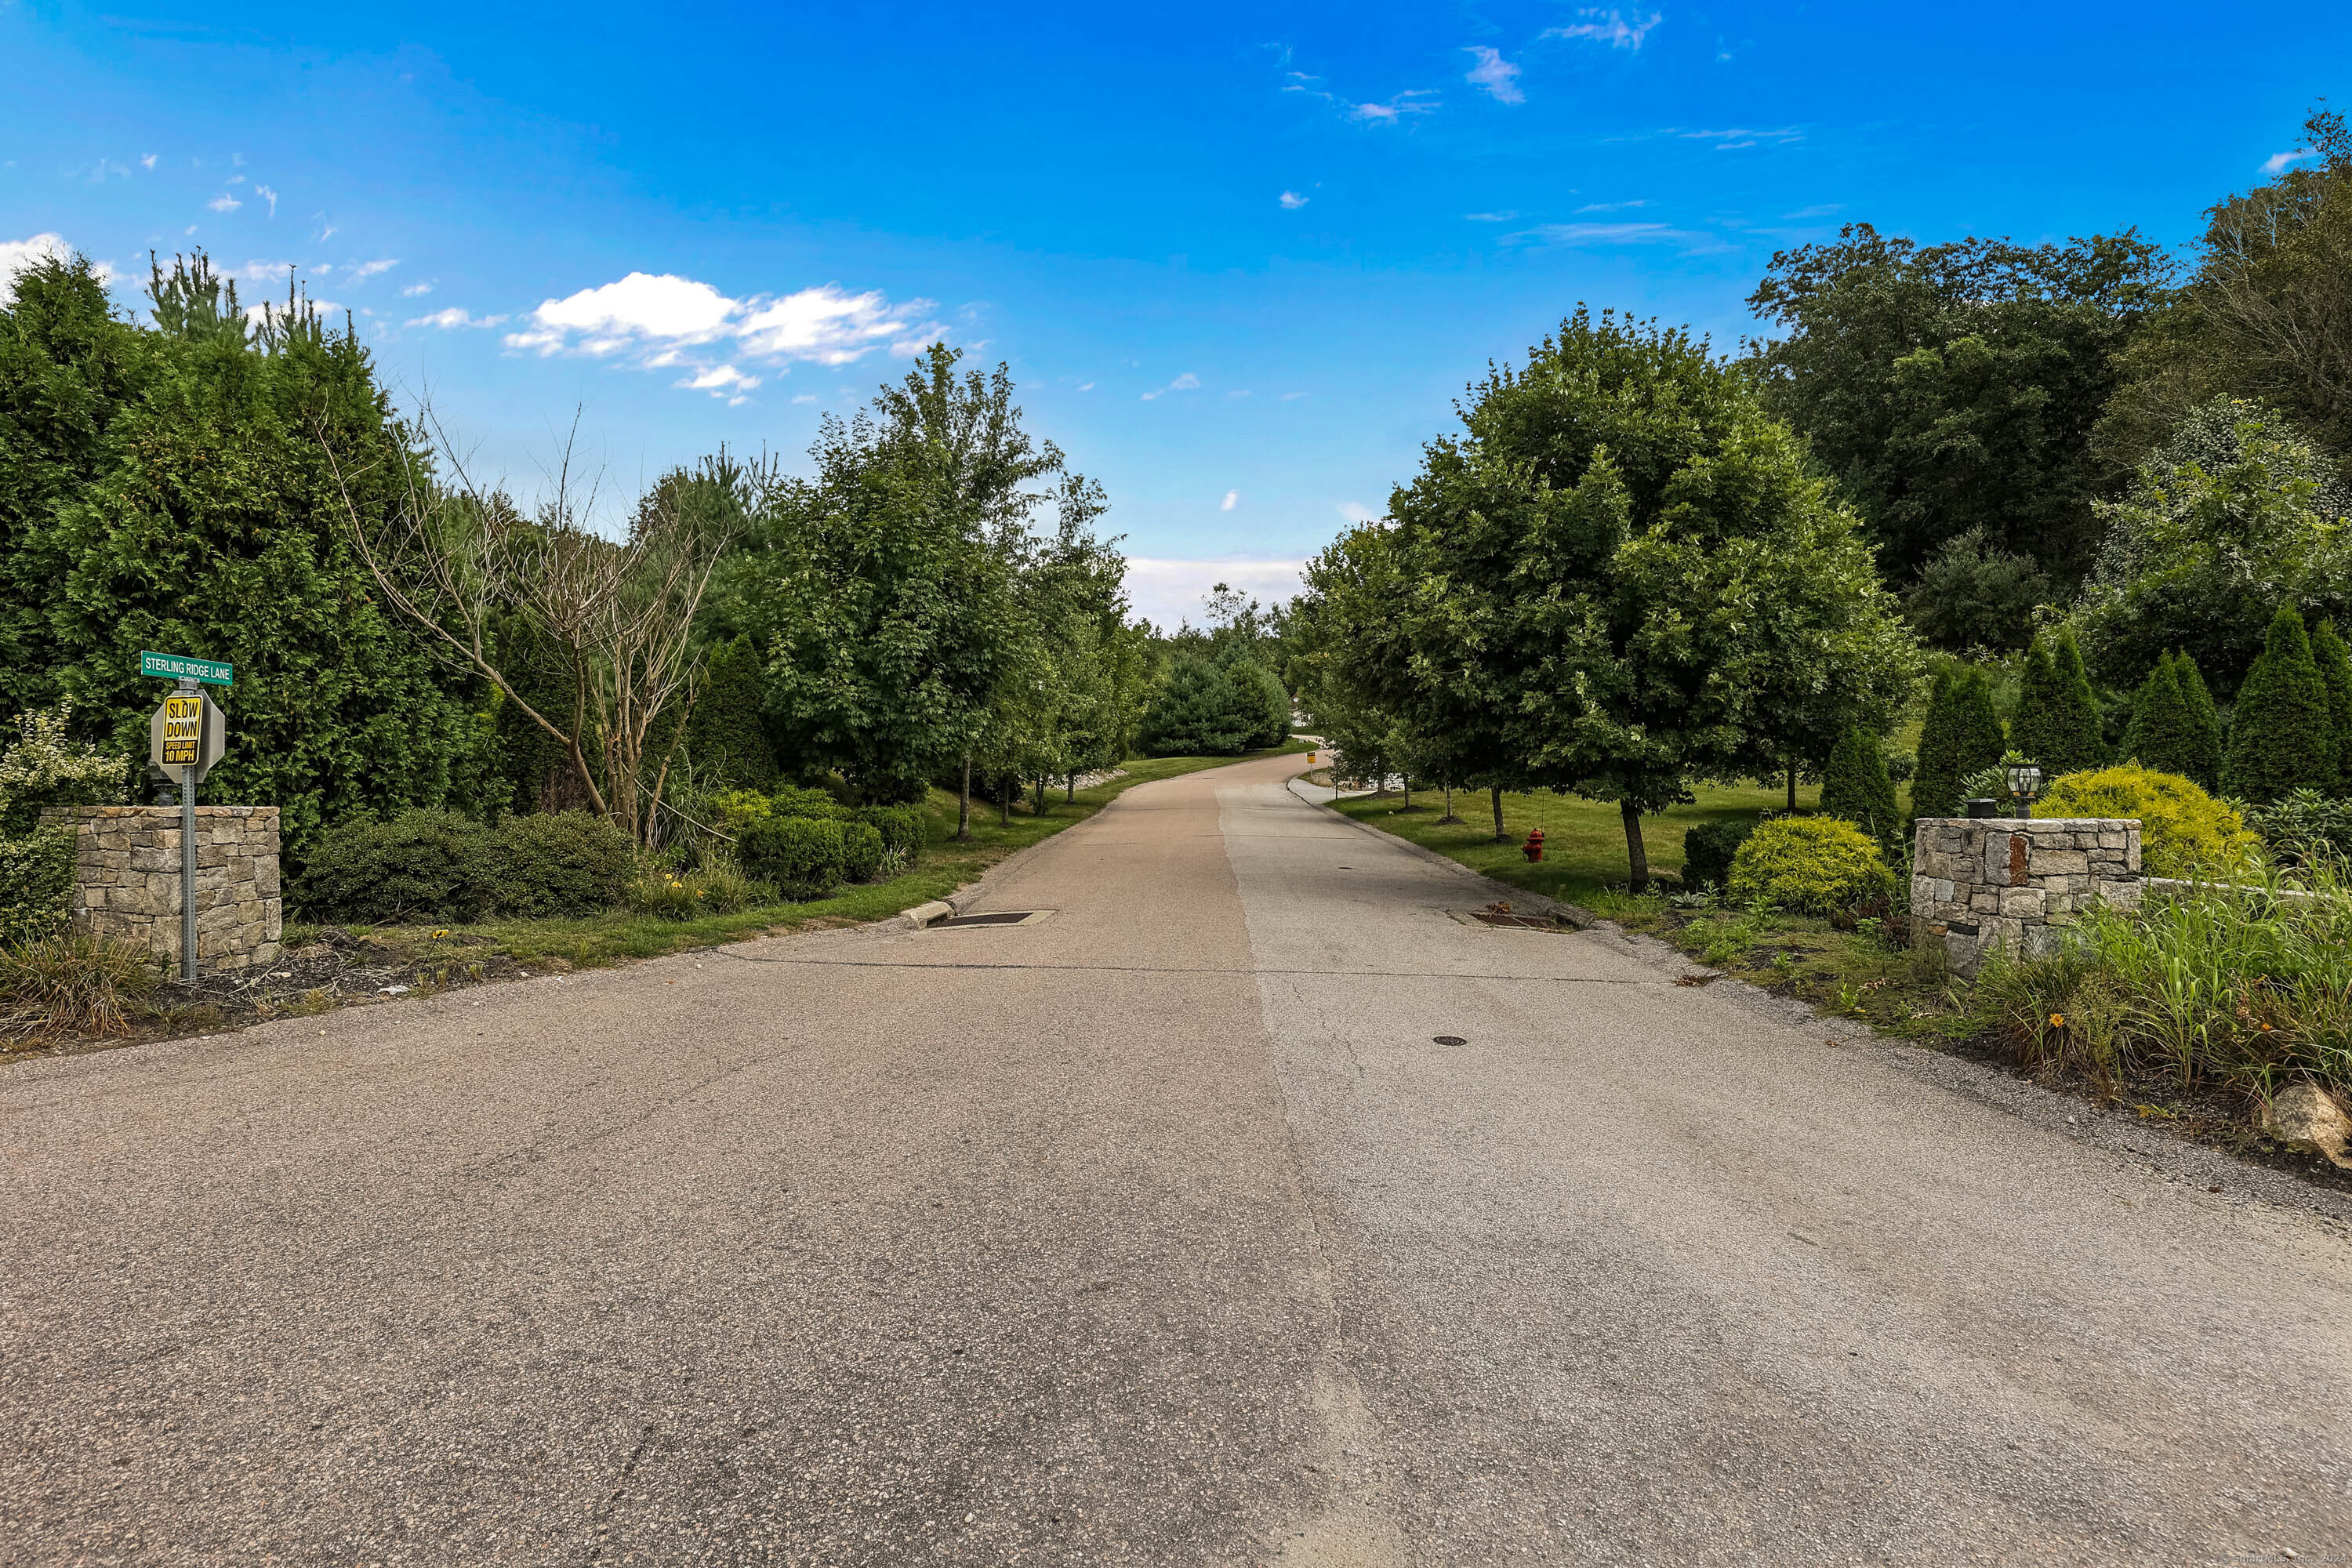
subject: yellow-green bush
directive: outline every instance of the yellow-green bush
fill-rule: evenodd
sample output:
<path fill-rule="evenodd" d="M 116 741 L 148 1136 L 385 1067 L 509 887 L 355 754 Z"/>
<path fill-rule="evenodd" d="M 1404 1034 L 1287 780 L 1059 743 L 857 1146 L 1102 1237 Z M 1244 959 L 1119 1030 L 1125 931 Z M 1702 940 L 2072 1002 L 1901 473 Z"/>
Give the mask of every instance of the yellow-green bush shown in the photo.
<path fill-rule="evenodd" d="M 2063 775 L 2050 784 L 2032 810 L 2036 818 L 2087 817 L 2137 818 L 2142 826 L 2143 870 L 2148 875 L 2178 878 L 2239 874 L 2259 863 L 2258 840 L 2235 810 L 2184 777 L 2126 764 Z"/>
<path fill-rule="evenodd" d="M 1733 902 L 1745 905 L 1760 902 L 1783 910 L 1822 915 L 1842 914 L 1877 898 L 1890 897 L 1895 889 L 1893 874 L 1879 856 L 1875 841 L 1849 821 L 1824 817 L 1784 817 L 1763 822 L 1742 842 L 1732 861 L 1727 892 Z"/>

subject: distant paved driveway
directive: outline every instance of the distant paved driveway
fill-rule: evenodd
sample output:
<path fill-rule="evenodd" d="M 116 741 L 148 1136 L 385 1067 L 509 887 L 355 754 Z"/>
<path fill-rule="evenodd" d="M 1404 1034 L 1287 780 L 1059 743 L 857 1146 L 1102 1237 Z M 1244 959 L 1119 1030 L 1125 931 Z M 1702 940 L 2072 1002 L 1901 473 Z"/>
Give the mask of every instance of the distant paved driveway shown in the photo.
<path fill-rule="evenodd" d="M 825 932 L 0 1072 L 0 1563 L 2213 1563 L 2326 1559 L 2352 1542 L 2352 1252 L 2327 1222 L 2177 1180 L 1704 988 L 1613 940 L 1465 927 L 1479 885 L 1287 795 L 1288 757 L 1141 786 L 992 879 L 981 908 L 1054 911 L 1012 928 Z"/>

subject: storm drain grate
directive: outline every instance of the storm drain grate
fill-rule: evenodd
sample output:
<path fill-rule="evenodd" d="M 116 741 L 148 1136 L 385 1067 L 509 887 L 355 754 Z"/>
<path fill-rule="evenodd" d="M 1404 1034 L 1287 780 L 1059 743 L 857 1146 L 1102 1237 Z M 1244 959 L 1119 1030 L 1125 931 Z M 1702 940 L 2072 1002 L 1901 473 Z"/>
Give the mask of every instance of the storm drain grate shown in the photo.
<path fill-rule="evenodd" d="M 1037 911 L 1002 911 L 954 916 L 933 922 L 931 929 L 980 926 L 1009 925 L 1023 922 L 1032 918 Z"/>
<path fill-rule="evenodd" d="M 1482 911 L 1474 911 L 1474 918 L 1482 923 L 1491 926 L 1557 931 L 1574 929 L 1547 916 L 1499 913 Z"/>

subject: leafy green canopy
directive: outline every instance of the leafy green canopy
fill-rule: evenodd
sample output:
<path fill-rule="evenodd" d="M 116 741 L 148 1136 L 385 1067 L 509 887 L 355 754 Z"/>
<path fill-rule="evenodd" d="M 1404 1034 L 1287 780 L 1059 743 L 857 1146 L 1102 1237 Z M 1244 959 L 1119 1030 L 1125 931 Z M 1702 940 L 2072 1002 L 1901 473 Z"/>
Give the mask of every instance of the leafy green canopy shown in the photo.
<path fill-rule="evenodd" d="M 2337 742 L 2331 721 L 2327 690 L 2300 615 L 2292 608 L 2282 608 L 2272 620 L 2264 649 L 2246 679 L 2232 713 L 2231 735 L 2221 775 L 2227 794 L 2260 804 L 2269 804 L 2301 787 L 2334 794 L 2340 785 Z"/>
<path fill-rule="evenodd" d="M 148 717 L 163 688 L 137 672 L 142 647 L 226 659 L 236 666 L 236 685 L 215 693 L 229 723 L 228 756 L 204 786 L 208 798 L 280 806 L 289 857 L 299 862 L 326 823 L 358 811 L 476 800 L 484 787 L 487 750 L 472 684 L 449 673 L 381 608 L 353 545 L 321 443 L 333 447 L 363 515 L 378 519 L 398 505 L 409 466 L 424 463 L 421 448 L 395 419 L 353 332 L 331 330 L 297 300 L 254 326 L 202 256 L 152 273 L 152 327 L 116 318 L 87 262 L 45 262 L 22 274 L 0 316 L 0 707 L 12 711 L 70 696 L 87 730 L 115 751 L 144 755 Z"/>
<path fill-rule="evenodd" d="M 1358 683 L 1417 736 L 1450 736 L 1463 781 L 1538 783 L 1622 805 L 1635 883 L 1647 879 L 1638 817 L 1680 800 L 1691 775 L 1764 773 L 1790 755 L 1819 761 L 1853 722 L 1882 723 L 1908 680 L 1916 647 L 1883 587 L 1853 513 L 1832 500 L 1793 434 L 1761 410 L 1748 377 L 1683 331 L 1580 310 L 1519 369 L 1496 368 L 1463 405 L 1464 433 L 1430 443 L 1419 478 L 1391 496 L 1392 529 L 1359 531 L 1362 552 L 1388 558 L 1361 580 L 1375 595 L 1350 614 L 1364 638 L 1349 659 Z"/>
<path fill-rule="evenodd" d="M 1979 238 L 1926 247 L 1853 224 L 1834 241 L 1778 253 L 1748 303 L 1786 335 L 1759 346 L 1753 357 L 1771 410 L 1806 434 L 1819 458 L 1846 482 L 1893 576 L 1909 578 L 1946 542 L 1980 527 L 1988 545 L 2030 557 L 2054 577 L 2073 581 L 2089 566 L 2095 541 L 2088 504 L 2101 479 L 2086 439 L 2119 381 L 2113 361 L 2162 299 L 2168 268 L 2161 251 L 2132 232 L 2032 247 Z"/>
<path fill-rule="evenodd" d="M 2352 616 L 2352 500 L 2327 456 L 2273 412 L 2252 403 L 2224 398 L 2200 406 L 2141 469 L 2124 499 L 2097 508 L 2109 529 L 2097 564 L 2070 617 L 2092 668 L 2115 684 L 2136 679 L 2170 645 L 2185 648 L 2224 695 L 2234 693 L 2263 646 L 2263 630 L 2280 604 L 2295 604 L 2318 615 Z"/>

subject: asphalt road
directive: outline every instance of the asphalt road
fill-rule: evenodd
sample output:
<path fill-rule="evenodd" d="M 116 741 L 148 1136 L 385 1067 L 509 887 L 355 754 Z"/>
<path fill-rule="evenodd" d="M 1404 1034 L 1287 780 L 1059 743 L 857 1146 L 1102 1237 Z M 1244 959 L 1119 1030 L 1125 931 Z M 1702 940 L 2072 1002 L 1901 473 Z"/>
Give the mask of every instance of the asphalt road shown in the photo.
<path fill-rule="evenodd" d="M 15 1068 L 0 1079 L 0 1563 L 2206 1563 L 2352 1561 L 2352 1248 L 2328 1220 L 2190 1181 L 1676 974 L 1624 941 L 1465 926 L 1480 884 L 1289 796 L 1283 758 L 1144 786 L 992 877 L 978 908 L 1053 912 L 1015 927 L 832 932 Z"/>

